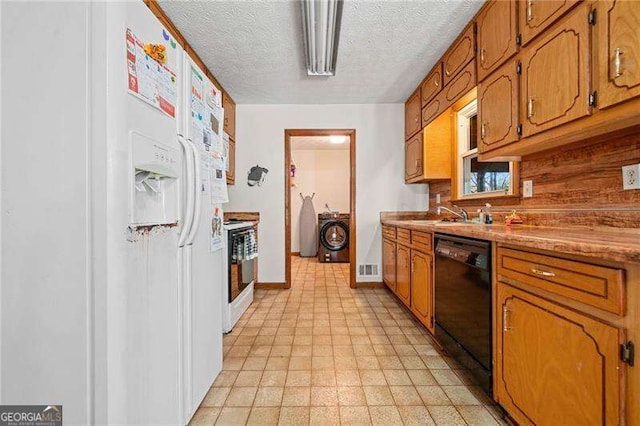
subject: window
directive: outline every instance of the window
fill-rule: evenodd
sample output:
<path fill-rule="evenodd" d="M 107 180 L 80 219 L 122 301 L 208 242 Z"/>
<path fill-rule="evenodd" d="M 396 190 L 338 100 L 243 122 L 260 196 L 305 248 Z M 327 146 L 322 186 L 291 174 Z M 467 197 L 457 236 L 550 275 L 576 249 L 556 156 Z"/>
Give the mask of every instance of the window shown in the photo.
<path fill-rule="evenodd" d="M 513 162 L 479 162 L 478 157 L 477 101 L 474 100 L 459 110 L 456 116 L 458 146 L 457 167 L 457 192 L 458 198 L 491 197 L 509 195 L 513 195 Z"/>

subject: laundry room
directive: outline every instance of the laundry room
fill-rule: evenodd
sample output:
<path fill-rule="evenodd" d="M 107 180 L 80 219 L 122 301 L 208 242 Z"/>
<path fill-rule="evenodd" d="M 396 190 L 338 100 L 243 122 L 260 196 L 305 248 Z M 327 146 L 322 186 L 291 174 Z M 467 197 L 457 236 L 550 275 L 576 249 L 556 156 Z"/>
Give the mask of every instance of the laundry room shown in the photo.
<path fill-rule="evenodd" d="M 345 277 L 338 273 L 337 280 L 348 279 L 350 208 L 350 135 L 334 134 L 317 136 L 294 136 L 290 138 L 290 211 L 291 221 L 290 250 L 294 281 L 298 271 L 307 271 L 319 264 L 339 263 L 345 265 Z"/>

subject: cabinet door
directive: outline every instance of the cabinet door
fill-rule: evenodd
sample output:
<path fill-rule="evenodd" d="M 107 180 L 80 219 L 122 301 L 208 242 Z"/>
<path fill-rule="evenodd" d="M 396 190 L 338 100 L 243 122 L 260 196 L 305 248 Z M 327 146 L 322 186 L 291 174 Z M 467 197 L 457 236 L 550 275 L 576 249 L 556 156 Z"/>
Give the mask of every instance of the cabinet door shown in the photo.
<path fill-rule="evenodd" d="M 474 34 L 473 25 L 469 25 L 451 47 L 445 55 L 443 59 L 444 75 L 444 85 L 447 86 L 452 79 L 471 61 L 475 55 Z"/>
<path fill-rule="evenodd" d="M 502 283 L 498 283 L 496 321 L 497 325 L 496 392 L 497 401 L 521 424 L 556 425 L 621 425 L 620 407 L 623 373 L 624 369 L 619 361 L 619 344 L 623 336 L 621 331 L 577 312 Z"/>
<path fill-rule="evenodd" d="M 432 257 L 426 254 L 411 250 L 412 259 L 411 292 L 411 309 L 418 318 L 429 330 L 433 331 L 432 312 L 432 297 L 433 293 L 432 266 Z"/>
<path fill-rule="evenodd" d="M 591 114 L 589 99 L 590 83 L 589 79 L 590 27 L 588 21 L 589 7 L 585 4 L 575 10 L 562 21 L 522 52 L 522 69 L 520 107 L 523 126 L 523 138 Z"/>
<path fill-rule="evenodd" d="M 596 27 L 598 40 L 599 82 L 599 106 L 603 108 L 635 97 L 640 96 L 640 1 L 620 1 L 608 0 L 600 2 Z"/>
<path fill-rule="evenodd" d="M 223 129 L 229 135 L 230 139 L 235 141 L 236 115 L 236 106 L 232 99 L 225 93 L 223 91 L 224 124 Z"/>
<path fill-rule="evenodd" d="M 517 23 L 516 2 L 509 0 L 492 0 L 486 4 L 484 8 L 477 18 L 477 40 L 479 56 L 477 71 L 479 81 L 483 80 L 488 75 L 516 53 L 517 47 L 516 39 L 517 31 L 516 27 Z"/>
<path fill-rule="evenodd" d="M 383 239 L 382 242 L 383 271 L 383 278 L 384 282 L 391 290 L 395 292 L 396 288 L 396 243 L 387 239 Z"/>
<path fill-rule="evenodd" d="M 421 106 L 424 108 L 441 90 L 443 86 L 442 69 L 442 62 L 439 62 L 432 70 L 423 83 L 421 87 Z"/>
<path fill-rule="evenodd" d="M 475 68 L 476 68 L 475 61 L 472 61 L 446 86 L 443 92 L 443 108 L 445 109 L 450 107 L 455 102 L 475 87 L 477 83 Z M 441 99 L 439 95 L 437 99 Z"/>
<path fill-rule="evenodd" d="M 423 175 L 423 134 L 421 132 L 405 143 L 405 180 L 407 180 Z"/>
<path fill-rule="evenodd" d="M 227 183 L 233 185 L 235 182 L 235 142 L 231 140 L 229 142 L 228 160 L 229 166 L 226 175 Z"/>
<path fill-rule="evenodd" d="M 518 77 L 516 69 L 517 64 L 512 61 L 499 69 L 485 80 L 478 84 L 478 109 L 479 131 L 479 151 L 483 153 L 501 146 L 509 144 L 518 140 L 517 128 L 518 124 Z"/>
<path fill-rule="evenodd" d="M 578 3 L 581 0 L 520 0 L 519 11 L 519 25 L 522 45 L 525 45 L 552 24 L 566 12 Z"/>
<path fill-rule="evenodd" d="M 446 109 L 445 104 L 445 92 L 441 91 L 429 104 L 422 109 L 422 126 L 423 128 L 440 115 Z"/>
<path fill-rule="evenodd" d="M 421 109 L 420 90 L 417 90 L 407 101 L 405 104 L 405 140 L 408 139 L 417 133 L 421 128 Z"/>
<path fill-rule="evenodd" d="M 410 289 L 411 285 L 410 266 L 410 249 L 401 245 L 397 245 L 396 254 L 396 295 L 402 300 L 405 305 L 410 306 Z"/>

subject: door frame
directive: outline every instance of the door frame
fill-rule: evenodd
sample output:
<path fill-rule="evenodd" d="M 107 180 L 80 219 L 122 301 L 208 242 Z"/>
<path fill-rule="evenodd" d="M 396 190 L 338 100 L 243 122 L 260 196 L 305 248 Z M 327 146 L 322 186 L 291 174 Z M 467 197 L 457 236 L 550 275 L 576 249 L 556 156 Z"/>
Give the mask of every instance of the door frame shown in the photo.
<path fill-rule="evenodd" d="M 285 272 L 285 288 L 290 288 L 292 280 L 291 273 L 291 178 L 290 174 L 291 156 L 291 137 L 306 136 L 329 136 L 334 135 L 350 137 L 350 183 L 349 187 L 350 199 L 349 240 L 349 252 L 350 266 L 349 283 L 351 288 L 356 288 L 356 151 L 355 147 L 356 141 L 356 129 L 285 129 L 284 135 L 285 137 L 285 162 L 285 188 Z"/>

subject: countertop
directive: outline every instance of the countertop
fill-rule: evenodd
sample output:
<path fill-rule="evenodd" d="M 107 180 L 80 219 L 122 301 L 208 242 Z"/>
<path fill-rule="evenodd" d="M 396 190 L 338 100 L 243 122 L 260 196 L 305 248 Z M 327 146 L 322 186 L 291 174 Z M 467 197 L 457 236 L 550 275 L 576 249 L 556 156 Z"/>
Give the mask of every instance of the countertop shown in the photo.
<path fill-rule="evenodd" d="M 421 223 L 403 218 L 387 218 L 381 217 L 381 222 L 385 225 L 430 232 L 457 235 L 487 240 L 499 243 L 505 243 L 544 250 L 576 255 L 581 255 L 605 260 L 634 263 L 640 263 L 640 229 L 622 228 L 614 228 L 610 229 L 582 227 L 549 227 L 539 226 L 495 224 L 491 225 L 477 224 L 435 224 Z"/>

